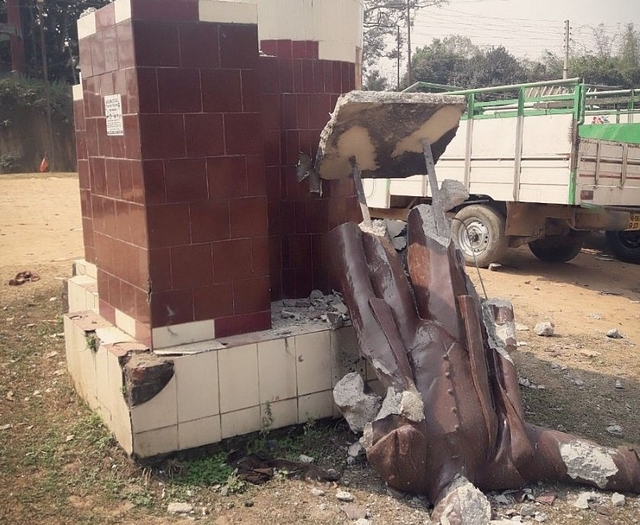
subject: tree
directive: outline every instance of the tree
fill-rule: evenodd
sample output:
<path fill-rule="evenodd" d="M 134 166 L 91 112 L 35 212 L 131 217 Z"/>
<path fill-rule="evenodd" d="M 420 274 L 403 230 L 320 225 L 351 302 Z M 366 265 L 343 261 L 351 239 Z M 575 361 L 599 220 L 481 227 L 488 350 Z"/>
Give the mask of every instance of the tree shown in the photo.
<path fill-rule="evenodd" d="M 40 42 L 40 24 L 42 20 L 49 73 L 49 81 L 73 82 L 78 53 L 76 21 L 84 11 L 90 8 L 98 8 L 107 4 L 111 0 L 44 0 L 41 11 L 37 0 L 20 0 L 20 11 L 22 22 L 22 31 L 25 48 L 25 59 L 28 76 L 42 78 L 42 56 Z M 8 70 L 8 66 L 3 57 L 2 70 Z M 0 12 L 0 21 L 4 20 L 4 8 Z M 0 57 L 6 56 L 7 50 L 3 49 L 0 53 Z M 1 43 L 0 48 L 8 47 L 8 44 Z"/>
<path fill-rule="evenodd" d="M 470 87 L 473 75 L 473 65 L 482 53 L 479 47 L 475 46 L 469 38 L 456 35 L 452 35 L 441 39 L 435 38 L 430 45 L 417 49 L 412 58 L 412 69 L 415 80 L 462 87 Z"/>
<path fill-rule="evenodd" d="M 381 76 L 380 70 L 372 70 L 366 74 L 365 83 L 364 81 L 363 89 L 371 91 L 384 91 L 389 89 L 389 82 L 386 78 Z"/>
<path fill-rule="evenodd" d="M 392 36 L 396 41 L 396 48 L 405 43 L 402 36 L 400 42 L 397 41 L 399 27 L 402 33 L 406 33 L 407 18 L 408 9 L 413 16 L 415 12 L 423 8 L 445 4 L 449 0 L 364 0 L 364 35 L 363 64 L 366 69 L 374 67 L 381 58 L 388 55 L 387 46 Z"/>

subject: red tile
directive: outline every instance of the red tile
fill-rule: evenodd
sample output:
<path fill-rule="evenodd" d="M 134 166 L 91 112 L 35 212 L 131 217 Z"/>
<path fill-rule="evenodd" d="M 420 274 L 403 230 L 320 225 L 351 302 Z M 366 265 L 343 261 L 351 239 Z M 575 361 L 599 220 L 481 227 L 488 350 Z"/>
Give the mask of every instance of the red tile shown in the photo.
<path fill-rule="evenodd" d="M 132 242 L 131 225 L 131 219 L 129 215 L 129 203 L 119 200 L 115 200 L 115 207 L 116 216 L 115 225 L 115 237 L 126 242 Z"/>
<path fill-rule="evenodd" d="M 187 204 L 167 204 L 165 205 L 148 206 L 147 211 L 147 224 L 149 239 L 149 246 L 151 249 L 155 248 L 184 245 L 189 244 L 190 240 L 189 212 Z"/>
<path fill-rule="evenodd" d="M 212 285 L 200 287 L 193 289 L 193 293 L 195 321 L 206 320 L 230 316 L 233 314 L 233 286 L 230 282 L 226 284 Z"/>
<path fill-rule="evenodd" d="M 298 131 L 286 130 L 285 137 L 286 155 L 284 159 L 285 164 L 290 165 L 294 165 L 298 162 L 300 150 L 300 135 Z"/>
<path fill-rule="evenodd" d="M 244 154 L 258 154 L 262 153 L 263 145 L 261 123 L 261 117 L 259 113 L 245 113 L 241 114 L 224 114 L 225 136 L 225 150 L 227 155 Z"/>
<path fill-rule="evenodd" d="M 92 217 L 91 198 L 91 194 L 90 190 L 86 189 L 80 189 L 81 215 L 83 219 L 86 218 L 91 219 Z"/>
<path fill-rule="evenodd" d="M 302 61 L 303 93 L 313 93 L 314 89 L 313 68 L 313 61 L 309 60 Z"/>
<path fill-rule="evenodd" d="M 279 201 L 282 196 L 281 188 L 280 171 L 280 167 L 274 166 L 265 168 L 265 177 L 266 183 L 267 197 L 269 202 L 275 201 Z M 271 214 L 269 217 L 269 221 L 271 224 Z"/>
<path fill-rule="evenodd" d="M 106 195 L 106 176 L 105 159 L 101 157 L 93 157 L 89 159 L 90 173 L 91 189 L 94 194 L 99 195 Z"/>
<path fill-rule="evenodd" d="M 264 157 L 260 155 L 246 157 L 247 175 L 247 192 L 248 196 L 266 196 L 267 192 Z"/>
<path fill-rule="evenodd" d="M 280 235 L 282 230 L 281 211 L 280 207 L 281 203 L 279 199 L 276 199 L 268 201 L 268 219 L 269 235 Z"/>
<path fill-rule="evenodd" d="M 316 198 L 311 200 L 306 203 L 306 232 L 314 234 L 321 234 L 329 232 L 329 209 L 328 200 Z"/>
<path fill-rule="evenodd" d="M 270 269 L 270 257 L 269 238 L 265 236 L 266 237 L 254 237 L 251 241 L 251 251 L 253 273 L 257 276 L 265 276 L 269 275 Z"/>
<path fill-rule="evenodd" d="M 109 303 L 109 276 L 103 269 L 97 268 L 97 285 L 98 289 L 99 297 Z"/>
<path fill-rule="evenodd" d="M 296 287 L 296 297 L 308 297 L 314 288 L 313 283 L 313 270 L 310 268 L 305 268 L 294 270 L 294 276 Z"/>
<path fill-rule="evenodd" d="M 167 202 L 163 161 L 142 161 L 143 176 L 144 180 L 145 204 L 150 205 L 163 204 Z"/>
<path fill-rule="evenodd" d="M 101 75 L 106 72 L 105 65 L 105 53 L 103 39 L 104 41 L 103 33 L 99 32 L 91 36 L 91 63 L 93 76 Z"/>
<path fill-rule="evenodd" d="M 85 250 L 85 254 L 87 248 L 90 248 L 94 254 L 92 262 L 96 261 L 95 260 L 94 237 L 93 226 L 93 222 L 92 218 L 82 217 L 83 238 Z"/>
<path fill-rule="evenodd" d="M 246 165 L 245 156 L 230 156 L 228 157 L 216 157 L 207 160 L 207 173 L 210 198 L 214 200 L 234 198 L 247 196 L 248 192 Z"/>
<path fill-rule="evenodd" d="M 131 161 L 119 158 L 118 163 L 119 185 L 122 199 L 129 202 L 133 201 L 133 182 L 131 164 L 130 166 Z"/>
<path fill-rule="evenodd" d="M 319 43 L 316 41 L 306 41 L 307 57 L 307 58 L 312 59 L 318 59 L 319 57 Z"/>
<path fill-rule="evenodd" d="M 192 291 L 186 288 L 185 290 L 169 291 L 154 293 L 151 296 L 151 324 L 153 328 L 175 325 L 194 321 L 193 302 Z"/>
<path fill-rule="evenodd" d="M 322 61 L 318 60 L 319 61 L 313 61 L 313 76 L 314 82 L 313 87 L 314 93 L 324 93 L 325 91 L 324 70 Z"/>
<path fill-rule="evenodd" d="M 191 202 L 202 200 L 206 200 L 208 196 L 206 166 L 204 159 L 178 159 L 165 161 L 165 185 L 167 200 L 168 203 Z"/>
<path fill-rule="evenodd" d="M 140 123 L 140 131 L 141 151 L 143 159 L 181 158 L 186 156 L 185 133 L 184 119 L 182 115 L 164 115 L 140 115 L 139 119 Z"/>
<path fill-rule="evenodd" d="M 252 248 L 251 239 L 243 239 L 239 240 L 231 240 L 213 243 L 214 278 L 214 283 L 222 283 L 245 279 L 252 278 L 257 276 L 253 269 L 252 256 Z"/>
<path fill-rule="evenodd" d="M 143 205 L 133 203 L 129 203 L 129 213 L 131 221 L 130 223 L 132 242 L 137 247 L 145 248 L 148 246 L 148 242 L 146 220 L 146 211 Z"/>
<path fill-rule="evenodd" d="M 126 159 L 140 159 L 141 155 L 141 128 L 138 115 L 124 115 L 123 117 L 125 148 Z"/>
<path fill-rule="evenodd" d="M 103 221 L 104 226 L 103 233 L 111 237 L 116 237 L 116 219 L 115 200 L 108 198 L 102 199 L 103 213 Z"/>
<path fill-rule="evenodd" d="M 148 254 L 149 264 L 149 286 L 153 293 L 165 291 L 173 289 L 171 277 L 171 248 L 162 248 L 158 249 L 149 250 Z"/>
<path fill-rule="evenodd" d="M 277 54 L 278 58 L 282 58 L 289 59 L 293 58 L 292 44 L 291 40 L 280 39 L 276 41 Z"/>
<path fill-rule="evenodd" d="M 254 70 L 244 70 L 241 72 L 242 78 L 242 111 L 251 113 L 254 112 L 259 112 L 261 108 L 260 87 L 260 80 L 258 72 Z"/>
<path fill-rule="evenodd" d="M 161 113 L 196 113 L 202 111 L 202 97 L 200 87 L 200 72 L 196 69 L 184 69 L 160 68 L 157 70 L 158 84 L 159 108 Z"/>
<path fill-rule="evenodd" d="M 119 166 L 118 159 L 108 158 L 105 161 L 106 194 L 106 195 L 113 198 L 120 198 L 121 194 L 120 187 Z"/>
<path fill-rule="evenodd" d="M 141 337 L 138 328 L 138 323 L 149 325 L 151 320 L 150 318 L 149 295 L 146 291 L 137 287 L 133 287 L 134 295 L 135 310 L 132 316 L 136 321 L 136 334 L 134 334 L 136 338 Z"/>
<path fill-rule="evenodd" d="M 322 66 L 323 70 L 324 86 L 324 93 L 331 93 L 333 85 L 332 76 L 333 76 L 332 61 L 322 60 L 320 62 Z"/>
<path fill-rule="evenodd" d="M 270 309 L 270 280 L 268 276 L 255 279 L 240 281 L 233 283 L 233 304 L 234 314 L 245 314 L 263 311 Z"/>
<path fill-rule="evenodd" d="M 137 67 L 152 66 L 176 67 L 180 66 L 180 52 L 177 25 L 175 22 L 165 22 L 133 21 L 133 32 L 135 43 L 135 49 L 136 63 Z"/>
<path fill-rule="evenodd" d="M 346 62 L 341 62 L 342 74 L 342 92 L 345 93 L 354 89 L 355 85 L 355 68 L 354 64 Z"/>
<path fill-rule="evenodd" d="M 121 136 L 111 136 L 109 139 L 111 143 L 111 149 L 113 157 L 117 159 L 122 159 L 127 157 L 126 146 L 126 141 L 125 137 Z M 138 127 L 136 122 L 135 128 Z M 137 120 L 134 115 L 134 120 Z"/>
<path fill-rule="evenodd" d="M 293 59 L 293 93 L 304 93 L 304 70 L 303 63 L 306 61 L 302 59 Z"/>
<path fill-rule="evenodd" d="M 130 68 L 135 66 L 135 53 L 133 39 L 133 29 L 131 20 L 127 20 L 119 23 L 116 27 L 117 41 L 117 55 L 119 66 L 122 69 Z"/>
<path fill-rule="evenodd" d="M 266 236 L 268 232 L 268 225 L 267 202 L 266 197 L 255 197 L 230 200 L 230 234 L 232 239 Z"/>
<path fill-rule="evenodd" d="M 213 284 L 213 264 L 211 243 L 175 247 L 171 248 L 171 268 L 172 286 L 174 290 L 180 289 L 193 288 Z"/>
<path fill-rule="evenodd" d="M 293 58 L 307 58 L 306 41 L 297 40 L 292 42 L 292 54 Z"/>
<path fill-rule="evenodd" d="M 258 70 L 261 92 L 275 94 L 280 92 L 278 72 L 278 58 L 266 56 L 259 56 Z"/>
<path fill-rule="evenodd" d="M 111 239 L 105 235 L 100 233 L 96 230 L 94 230 L 94 244 L 96 256 L 96 265 L 101 269 L 108 271 L 113 267 L 113 255 Z"/>
<path fill-rule="evenodd" d="M 298 95 L 290 94 L 284 94 L 282 97 L 282 129 L 289 130 L 299 130 L 297 114 L 297 101 Z"/>
<path fill-rule="evenodd" d="M 145 204 L 145 185 L 143 169 L 143 165 L 141 161 L 137 160 L 132 160 L 127 163 L 131 173 L 133 188 L 130 201 L 139 204 Z"/>
<path fill-rule="evenodd" d="M 331 62 L 332 66 L 332 87 L 331 92 L 335 94 L 339 94 L 343 93 L 342 78 L 342 67 L 340 62 L 335 61 Z"/>
<path fill-rule="evenodd" d="M 95 14 L 96 22 L 96 30 L 101 31 L 114 25 L 115 25 L 115 6 L 112 4 L 107 4 L 107 5 L 97 10 Z"/>
<path fill-rule="evenodd" d="M 266 131 L 271 130 L 280 130 L 280 95 L 276 94 L 263 94 L 261 97 L 261 108 L 263 129 Z"/>
<path fill-rule="evenodd" d="M 295 231 L 295 202 L 290 200 L 282 200 L 280 203 L 280 214 L 281 234 L 293 234 Z"/>
<path fill-rule="evenodd" d="M 242 101 L 241 76 L 239 70 L 223 69 L 215 70 L 203 70 L 201 74 L 202 76 L 202 99 L 205 112 L 238 112 L 242 111 Z"/>
<path fill-rule="evenodd" d="M 129 316 L 135 319 L 136 313 L 136 288 L 129 283 L 123 281 L 121 284 L 121 301 L 120 310 Z"/>
<path fill-rule="evenodd" d="M 79 63 L 84 79 L 89 78 L 93 76 L 92 63 L 92 55 L 91 46 L 92 36 L 89 36 L 79 40 L 78 44 L 79 58 Z"/>
<path fill-rule="evenodd" d="M 215 324 L 215 331 L 216 337 L 223 337 L 271 329 L 271 312 L 269 311 L 227 317 L 216 319 Z"/>
<path fill-rule="evenodd" d="M 79 159 L 77 163 L 77 167 L 79 179 L 79 185 L 80 189 L 90 189 L 91 185 L 91 182 L 89 174 L 89 161 L 85 160 Z"/>
<path fill-rule="evenodd" d="M 113 82 L 113 94 L 121 94 L 121 98 L 122 110 L 123 114 L 128 114 L 132 113 L 129 109 L 129 102 L 127 80 L 127 71 L 121 68 L 111 74 Z"/>
<path fill-rule="evenodd" d="M 132 15 L 134 19 L 139 20 L 164 21 L 198 21 L 199 17 L 198 0 L 134 0 L 132 3 Z"/>
<path fill-rule="evenodd" d="M 218 68 L 220 63 L 219 54 L 218 31 L 218 25 L 209 23 L 182 23 L 178 25 L 180 41 L 180 48 L 181 66 L 186 67 L 209 68 Z"/>
<path fill-rule="evenodd" d="M 322 95 L 312 95 L 309 102 L 310 112 L 310 129 L 323 129 L 330 117 L 330 112 L 332 111 L 330 95 L 320 94 Z"/>
<path fill-rule="evenodd" d="M 139 89 L 138 82 L 138 69 L 132 67 L 124 70 L 126 82 L 127 105 L 129 113 L 134 114 L 140 113 Z M 155 92 L 157 94 L 157 84 Z M 157 96 L 156 97 L 156 106 L 157 104 Z"/>
<path fill-rule="evenodd" d="M 222 240 L 229 239 L 230 224 L 229 211 L 229 200 L 221 200 L 217 201 L 207 201 L 190 204 L 190 216 L 191 238 L 194 243 L 218 241 Z"/>
<path fill-rule="evenodd" d="M 220 53 L 220 63 L 222 68 L 232 68 L 255 69 L 258 63 L 258 37 L 256 25 L 222 24 L 219 31 Z"/>
<path fill-rule="evenodd" d="M 115 71 L 119 68 L 118 59 L 118 42 L 116 30 L 116 27 L 111 27 L 103 31 L 103 48 L 105 65 L 104 66 L 105 72 L 111 72 Z"/>
<path fill-rule="evenodd" d="M 157 69 L 155 68 L 149 68 L 139 67 L 137 70 L 138 98 L 139 113 L 159 113 L 159 108 Z"/>
<path fill-rule="evenodd" d="M 289 59 L 278 59 L 278 66 L 279 88 L 281 93 L 293 93 L 294 91 L 293 64 L 293 60 Z"/>
<path fill-rule="evenodd" d="M 105 301 L 101 299 L 99 301 L 99 312 L 100 316 L 113 325 L 115 325 L 115 309 Z"/>
<path fill-rule="evenodd" d="M 74 125 L 74 129 L 77 131 L 86 129 L 84 111 L 83 100 L 73 100 Z"/>
<path fill-rule="evenodd" d="M 260 43 L 260 49 L 263 54 L 267 55 L 276 56 L 277 54 L 277 40 L 262 40 Z"/>
<path fill-rule="evenodd" d="M 224 136 L 223 119 L 222 114 L 206 113 L 204 114 L 193 114 L 185 115 L 184 119 L 185 127 L 186 152 L 188 157 L 207 157 L 220 155 L 224 154 Z"/>
<path fill-rule="evenodd" d="M 119 310 L 121 309 L 121 280 L 118 278 L 110 274 L 108 277 L 109 295 L 109 304 L 115 308 Z"/>
<path fill-rule="evenodd" d="M 276 130 L 277 131 L 268 131 L 264 132 L 264 157 L 266 166 L 271 167 L 275 167 L 279 169 L 280 165 L 281 153 L 282 146 L 281 145 L 281 132 Z"/>
<path fill-rule="evenodd" d="M 300 131 L 299 134 L 300 148 L 300 152 L 305 153 L 313 158 L 314 158 L 316 154 L 319 141 L 319 134 L 314 131 Z"/>

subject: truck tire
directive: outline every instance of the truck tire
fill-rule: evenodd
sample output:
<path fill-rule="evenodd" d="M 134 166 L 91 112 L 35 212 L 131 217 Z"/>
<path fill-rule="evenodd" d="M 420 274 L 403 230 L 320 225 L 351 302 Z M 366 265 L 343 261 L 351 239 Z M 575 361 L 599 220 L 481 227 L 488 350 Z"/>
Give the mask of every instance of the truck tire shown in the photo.
<path fill-rule="evenodd" d="M 529 247 L 532 253 L 539 259 L 546 262 L 557 263 L 566 262 L 574 258 L 580 253 L 583 243 L 584 234 L 573 231 L 569 231 L 566 235 L 554 235 L 545 237 L 529 243 Z"/>
<path fill-rule="evenodd" d="M 481 205 L 469 205 L 458 211 L 452 223 L 452 236 L 456 245 L 461 251 L 467 265 L 473 266 L 486 267 L 493 262 L 497 262 L 504 254 L 508 247 L 508 240 L 505 234 L 505 220 L 504 216 L 489 206 Z"/>
<path fill-rule="evenodd" d="M 622 261 L 634 263 L 640 263 L 640 231 L 607 231 L 605 234 L 605 238 L 608 246 L 617 258 Z"/>

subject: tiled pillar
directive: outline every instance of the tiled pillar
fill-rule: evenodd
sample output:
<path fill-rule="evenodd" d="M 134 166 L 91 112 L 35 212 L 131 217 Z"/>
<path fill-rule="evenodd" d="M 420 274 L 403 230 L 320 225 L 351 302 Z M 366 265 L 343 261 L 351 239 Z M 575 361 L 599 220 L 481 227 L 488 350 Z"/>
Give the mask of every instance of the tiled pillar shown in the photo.
<path fill-rule="evenodd" d="M 100 315 L 138 339 L 159 348 L 270 328 L 270 298 L 304 296 L 314 288 L 328 289 L 323 236 L 330 228 L 359 215 L 350 181 L 325 184 L 323 198 L 308 193 L 306 183 L 299 185 L 294 176 L 300 150 L 314 156 L 319 136 L 339 94 L 357 86 L 362 7 L 360 0 L 261 0 L 231 1 L 209 0 L 118 0 L 80 19 L 78 25 L 82 77 L 82 101 L 75 102 L 86 258 L 97 266 Z M 266 56 L 259 57 L 259 40 Z"/>
<path fill-rule="evenodd" d="M 86 226 L 91 226 L 98 276 L 101 315 L 126 331 L 156 348 L 270 328 L 267 205 L 257 68 L 259 60 L 255 5 L 203 0 L 118 0 L 79 20 L 79 29 L 89 189 Z M 106 126 L 105 96 L 121 94 L 123 135 L 108 135 Z"/>
<path fill-rule="evenodd" d="M 329 254 L 324 242 L 325 234 L 337 225 L 350 220 L 360 221 L 360 216 L 352 181 L 324 181 L 322 196 L 309 193 L 308 181 L 297 183 L 296 166 L 301 152 L 315 158 L 320 135 L 340 94 L 359 88 L 362 23 L 361 1 L 357 0 L 326 0 L 319 2 L 304 0 L 254 0 L 258 7 L 260 44 L 263 55 L 259 58 L 262 93 L 262 110 L 269 209 L 270 262 L 273 299 L 308 296 L 312 289 L 330 291 L 327 273 Z M 274 16 L 272 12 L 275 3 L 287 16 Z"/>

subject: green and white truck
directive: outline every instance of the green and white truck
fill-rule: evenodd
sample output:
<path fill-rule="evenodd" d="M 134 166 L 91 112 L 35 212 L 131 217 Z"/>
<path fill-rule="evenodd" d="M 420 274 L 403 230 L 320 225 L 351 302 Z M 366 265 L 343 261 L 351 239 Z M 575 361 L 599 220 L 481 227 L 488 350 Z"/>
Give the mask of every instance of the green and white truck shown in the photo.
<path fill-rule="evenodd" d="M 452 228 L 455 241 L 462 250 L 468 263 L 483 266 L 499 261 L 509 247 L 516 247 L 526 243 L 539 259 L 551 262 L 565 262 L 575 257 L 580 250 L 586 232 L 604 230 L 610 248 L 620 259 L 640 263 L 640 90 L 599 88 L 572 79 L 566 80 L 463 90 L 419 82 L 409 89 L 413 91 L 444 91 L 466 97 L 468 106 L 455 137 L 437 163 L 438 179 L 456 179 L 464 184 L 471 197 L 456 210 Z M 427 175 L 418 174 L 404 179 L 364 179 L 367 201 L 375 215 L 389 217 L 430 198 Z"/>

